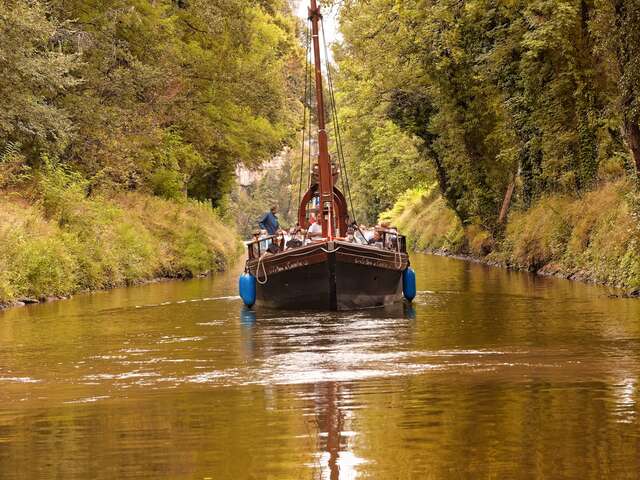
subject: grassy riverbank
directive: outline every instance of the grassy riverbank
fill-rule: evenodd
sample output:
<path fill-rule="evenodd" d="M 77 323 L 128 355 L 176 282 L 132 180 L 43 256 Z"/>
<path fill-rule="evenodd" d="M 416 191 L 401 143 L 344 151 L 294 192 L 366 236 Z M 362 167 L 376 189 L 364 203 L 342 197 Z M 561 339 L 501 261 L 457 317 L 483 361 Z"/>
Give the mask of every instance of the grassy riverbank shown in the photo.
<path fill-rule="evenodd" d="M 109 198 L 101 196 L 86 198 L 82 190 L 71 184 L 64 186 L 43 182 L 29 195 L 0 193 L 0 306 L 9 305 L 23 299 L 38 300 L 69 295 L 79 291 L 103 289 L 142 282 L 157 278 L 183 278 L 223 270 L 239 254 L 239 243 L 235 231 L 224 224 L 207 204 L 190 200 L 173 201 L 139 193 L 122 193 Z"/>
<path fill-rule="evenodd" d="M 404 194 L 390 211 L 384 213 L 383 218 L 390 219 L 408 235 L 410 244 L 416 250 L 434 250 L 446 253 L 471 255 L 490 263 L 552 275 L 605 284 L 637 291 L 640 287 L 640 223 L 634 209 L 637 198 L 629 181 L 621 180 L 604 184 L 579 198 L 556 195 L 548 195 L 540 199 L 527 210 L 512 210 L 506 227 L 500 238 L 495 238 L 477 224 L 464 227 L 439 194 L 436 184 L 427 189 L 412 190 Z"/>

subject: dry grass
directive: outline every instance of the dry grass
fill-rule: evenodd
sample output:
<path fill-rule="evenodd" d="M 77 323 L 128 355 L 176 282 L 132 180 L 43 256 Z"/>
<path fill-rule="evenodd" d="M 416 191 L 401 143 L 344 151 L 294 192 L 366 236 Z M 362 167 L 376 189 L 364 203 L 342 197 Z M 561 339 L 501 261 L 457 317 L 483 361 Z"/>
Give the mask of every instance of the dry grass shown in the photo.
<path fill-rule="evenodd" d="M 439 249 L 459 253 L 469 253 L 520 268 L 536 271 L 542 270 L 592 281 L 636 289 L 640 286 L 640 223 L 638 219 L 640 200 L 628 181 L 619 180 L 605 184 L 580 198 L 571 198 L 559 195 L 550 195 L 540 199 L 527 211 L 512 211 L 503 240 L 496 244 L 489 233 L 476 225 L 467 226 L 464 230 L 455 216 L 438 194 L 435 186 L 425 190 L 413 190 L 406 193 L 384 217 L 395 223 L 408 235 L 411 244 L 416 250 Z"/>
<path fill-rule="evenodd" d="M 541 200 L 527 212 L 515 214 L 511 220 L 501 249 L 511 263 L 536 270 L 552 264 L 554 270 L 569 276 L 573 275 L 593 281 L 632 288 L 640 287 L 640 226 L 634 213 L 635 195 L 630 184 L 624 180 L 606 184 L 578 199 L 550 197 Z"/>
<path fill-rule="evenodd" d="M 381 214 L 381 220 L 389 220 L 399 228 L 408 237 L 409 245 L 418 250 L 445 250 L 453 252 L 459 252 L 465 240 L 461 224 L 456 216 L 437 192 L 437 185 L 434 184 L 427 189 L 420 189 L 410 190 L 403 195 L 390 211 Z"/>
<path fill-rule="evenodd" d="M 24 297 L 41 297 L 70 294 L 84 289 L 99 289 L 134 283 L 157 277 L 186 277 L 224 269 L 238 254 L 239 243 L 235 232 L 221 221 L 208 205 L 193 201 L 177 202 L 135 193 L 125 194 L 111 199 L 99 198 L 87 199 L 81 194 L 65 187 L 56 192 L 46 192 L 34 202 L 27 202 L 21 197 L 5 195 L 0 200 L 0 304 Z"/>
<path fill-rule="evenodd" d="M 512 212 L 506 231 L 506 237 L 500 247 L 501 252 L 508 253 L 509 262 L 518 267 L 536 270 L 546 264 L 561 258 L 571 235 L 571 226 L 567 221 L 565 214 L 571 206 L 570 201 L 562 198 L 550 197 L 541 200 L 526 212 Z"/>

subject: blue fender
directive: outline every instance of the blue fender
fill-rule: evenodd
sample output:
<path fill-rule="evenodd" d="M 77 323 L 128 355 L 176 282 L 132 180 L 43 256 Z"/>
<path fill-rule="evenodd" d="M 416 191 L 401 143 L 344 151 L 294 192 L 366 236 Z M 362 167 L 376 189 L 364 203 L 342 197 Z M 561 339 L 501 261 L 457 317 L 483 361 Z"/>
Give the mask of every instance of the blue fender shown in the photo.
<path fill-rule="evenodd" d="M 414 270 L 409 266 L 407 269 L 403 271 L 402 279 L 403 287 L 403 294 L 406 299 L 410 302 L 415 298 L 417 292 L 416 281 L 416 274 Z"/>
<path fill-rule="evenodd" d="M 239 293 L 244 303 L 247 307 L 251 307 L 255 304 L 256 298 L 256 278 L 249 273 L 243 273 L 239 278 Z"/>

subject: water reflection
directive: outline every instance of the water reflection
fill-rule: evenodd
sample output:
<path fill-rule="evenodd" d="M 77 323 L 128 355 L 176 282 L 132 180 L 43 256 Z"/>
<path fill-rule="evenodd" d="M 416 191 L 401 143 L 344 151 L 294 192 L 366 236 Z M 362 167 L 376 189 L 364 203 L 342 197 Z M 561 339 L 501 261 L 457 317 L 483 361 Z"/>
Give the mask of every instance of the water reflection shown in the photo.
<path fill-rule="evenodd" d="M 361 377 L 353 372 L 345 372 L 344 364 L 354 365 L 354 358 L 349 359 L 349 352 L 343 352 L 339 355 L 322 355 L 323 366 L 316 365 L 314 359 L 306 356 L 309 352 L 317 350 L 325 353 L 334 347 L 335 339 L 346 337 L 341 330 L 346 327 L 352 329 L 351 333 L 366 329 L 353 318 L 349 318 L 350 323 L 342 324 L 337 313 L 330 323 L 317 322 L 317 328 L 310 332 L 308 326 L 303 328 L 283 326 L 277 329 L 280 318 L 276 316 L 276 329 L 269 321 L 269 317 L 265 316 L 261 318 L 262 322 L 256 323 L 256 314 L 250 315 L 244 310 L 241 315 L 241 324 L 246 328 L 244 334 L 250 334 L 252 347 L 252 353 L 259 357 L 267 350 L 283 339 L 285 343 L 291 338 L 295 339 L 294 347 L 282 353 L 283 348 L 278 348 L 273 362 L 274 373 L 271 381 L 266 382 L 265 388 L 270 389 L 270 385 L 283 381 L 290 383 L 298 383 L 299 377 L 304 384 L 311 384 L 311 390 L 306 396 L 313 404 L 313 413 L 306 414 L 313 417 L 313 428 L 316 432 L 317 439 L 313 461 L 306 464 L 312 470 L 312 478 L 320 480 L 354 479 L 358 477 L 358 466 L 367 462 L 353 451 L 353 440 L 357 433 L 352 428 L 353 413 L 349 383 L 344 381 Z M 284 356 L 293 354 L 300 343 L 304 344 L 306 354 L 300 357 L 284 358 Z M 391 309 L 383 309 L 377 314 L 401 313 L 405 310 L 396 306 Z M 325 378 L 340 377 L 343 382 L 325 381 Z M 314 333 L 301 341 L 300 335 Z M 298 314 L 297 319 L 308 317 L 303 314 Z M 286 372 L 278 371 L 284 366 Z M 255 341 L 254 336 L 264 341 Z M 264 340 L 268 338 L 268 346 Z M 294 373 L 302 370 L 302 374 Z M 350 373 L 354 377 L 348 379 Z"/>
<path fill-rule="evenodd" d="M 319 436 L 317 460 L 314 478 L 336 480 L 355 479 L 358 475 L 358 466 L 366 462 L 358 456 L 353 452 L 353 439 L 357 433 L 350 429 L 353 412 L 348 409 L 340 406 L 342 394 L 348 395 L 347 389 L 334 382 L 329 382 L 316 387 L 316 419 Z"/>
<path fill-rule="evenodd" d="M 165 283 L 77 297 L 70 300 L 0 313 L 0 478 L 106 478 L 326 479 L 375 478 L 634 478 L 638 470 L 638 369 L 640 365 L 640 301 L 609 299 L 605 289 L 498 270 L 446 259 L 417 256 L 411 260 L 418 273 L 420 291 L 414 303 L 360 312 L 281 312 L 243 309 L 235 293 L 234 273 L 213 279 Z"/>

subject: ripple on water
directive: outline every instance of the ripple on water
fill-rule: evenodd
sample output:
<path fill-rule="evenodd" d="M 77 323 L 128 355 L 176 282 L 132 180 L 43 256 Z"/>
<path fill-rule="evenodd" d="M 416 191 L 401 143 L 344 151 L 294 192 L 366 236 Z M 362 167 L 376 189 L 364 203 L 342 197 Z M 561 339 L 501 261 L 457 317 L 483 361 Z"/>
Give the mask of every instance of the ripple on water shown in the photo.
<path fill-rule="evenodd" d="M 393 351 L 377 349 L 381 345 L 373 342 L 362 342 L 355 344 L 335 344 L 331 347 L 321 346 L 306 348 L 303 341 L 288 352 L 272 354 L 255 363 L 236 368 L 210 370 L 207 359 L 197 358 L 174 358 L 160 357 L 144 359 L 118 361 L 118 365 L 184 364 L 187 371 L 179 375 L 173 372 L 160 373 L 141 369 L 120 373 L 101 373 L 85 375 L 82 379 L 86 382 L 120 382 L 128 380 L 142 381 L 144 385 L 215 384 L 221 386 L 254 385 L 289 385 L 329 382 L 339 382 L 423 374 L 427 372 L 450 370 L 459 372 L 486 371 L 508 368 L 561 368 L 563 362 L 529 362 L 519 356 L 529 352 L 513 352 L 490 349 L 397 350 Z M 178 337 L 171 339 L 195 341 L 205 337 Z"/>
<path fill-rule="evenodd" d="M 115 374 L 107 373 L 97 374 L 93 374 L 85 375 L 83 378 L 88 381 L 109 380 L 122 380 L 142 378 L 156 377 L 160 377 L 161 373 L 154 372 L 134 371 L 132 372 L 127 372 Z"/>
<path fill-rule="evenodd" d="M 164 336 L 157 342 L 160 344 L 178 343 L 187 342 L 195 342 L 204 340 L 207 337 L 203 336 L 184 337 L 170 336 Z"/>
<path fill-rule="evenodd" d="M 42 381 L 40 380 L 29 377 L 0 377 L 0 382 L 22 383 L 39 383 Z"/>
<path fill-rule="evenodd" d="M 151 349 L 131 348 L 127 348 L 119 350 L 119 352 L 124 353 L 131 355 L 144 355 L 144 354 L 153 352 L 156 351 Z"/>
<path fill-rule="evenodd" d="M 218 380 L 222 379 L 229 378 L 233 376 L 232 372 L 216 371 L 210 371 L 184 377 L 184 382 L 200 384 L 220 381 Z"/>
<path fill-rule="evenodd" d="M 66 404 L 79 404 L 90 403 L 94 403 L 101 400 L 109 399 L 111 397 L 109 396 L 94 396 L 92 397 L 82 398 L 77 400 L 73 400 L 64 402 Z"/>
<path fill-rule="evenodd" d="M 221 296 L 217 297 L 208 297 L 200 298 L 186 299 L 174 301 L 167 301 L 159 303 L 149 304 L 135 305 L 134 309 L 144 309 L 149 308 L 164 307 L 172 305 L 181 305 L 187 303 L 207 302 L 220 300 L 231 301 L 239 300 L 241 298 L 238 296 Z"/>

